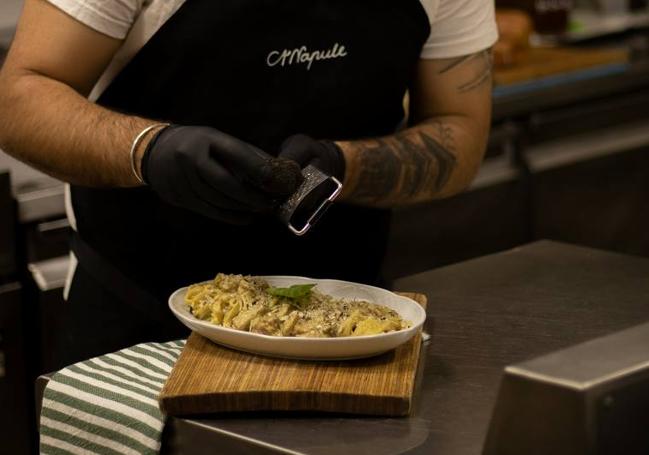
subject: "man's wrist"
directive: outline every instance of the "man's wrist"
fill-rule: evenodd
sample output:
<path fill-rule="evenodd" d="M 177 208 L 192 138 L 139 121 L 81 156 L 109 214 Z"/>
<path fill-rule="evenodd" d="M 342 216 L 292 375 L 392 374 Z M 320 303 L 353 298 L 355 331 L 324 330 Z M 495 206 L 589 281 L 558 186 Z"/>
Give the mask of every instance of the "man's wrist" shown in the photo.
<path fill-rule="evenodd" d="M 159 133 L 169 125 L 169 124 L 164 123 L 150 125 L 138 133 L 141 135 L 137 144 L 134 143 L 135 148 L 132 155 L 132 166 L 134 173 L 133 177 L 136 184 L 141 185 L 146 185 L 142 169 L 142 163 L 145 152 L 150 144 Z"/>

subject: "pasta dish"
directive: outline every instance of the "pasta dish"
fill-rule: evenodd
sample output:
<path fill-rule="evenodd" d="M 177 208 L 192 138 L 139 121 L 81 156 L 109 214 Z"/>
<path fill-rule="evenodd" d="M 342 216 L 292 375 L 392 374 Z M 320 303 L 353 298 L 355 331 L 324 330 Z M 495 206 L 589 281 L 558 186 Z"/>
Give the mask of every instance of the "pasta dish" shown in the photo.
<path fill-rule="evenodd" d="M 379 334 L 409 328 L 411 323 L 402 319 L 397 312 L 385 306 L 361 300 L 339 299 L 322 293 L 315 289 L 313 284 L 292 286 L 287 288 L 273 288 L 263 278 L 249 276 L 218 274 L 215 279 L 209 282 L 190 286 L 184 300 L 196 318 L 225 327 L 267 335 L 295 337 L 340 337 Z"/>

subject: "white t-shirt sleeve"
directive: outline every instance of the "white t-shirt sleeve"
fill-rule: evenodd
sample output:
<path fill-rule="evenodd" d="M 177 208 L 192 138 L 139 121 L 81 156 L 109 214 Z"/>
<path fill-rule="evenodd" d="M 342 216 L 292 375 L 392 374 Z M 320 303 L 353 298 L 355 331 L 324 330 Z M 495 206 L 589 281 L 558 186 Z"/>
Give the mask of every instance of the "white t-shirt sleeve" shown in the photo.
<path fill-rule="evenodd" d="M 99 32 L 118 39 L 124 39 L 144 6 L 148 0 L 46 0 L 78 21 Z"/>
<path fill-rule="evenodd" d="M 422 50 L 421 58 L 426 59 L 452 58 L 470 54 L 489 48 L 497 41 L 498 33 L 495 18 L 495 9 L 494 0 L 421 0 L 429 16 L 431 24 L 431 33 Z"/>

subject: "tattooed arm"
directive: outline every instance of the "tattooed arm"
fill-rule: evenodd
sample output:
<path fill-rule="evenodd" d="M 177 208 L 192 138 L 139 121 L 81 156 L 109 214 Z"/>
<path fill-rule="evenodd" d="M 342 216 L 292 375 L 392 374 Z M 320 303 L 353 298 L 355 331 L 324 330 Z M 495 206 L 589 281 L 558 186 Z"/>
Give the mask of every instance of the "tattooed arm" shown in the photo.
<path fill-rule="evenodd" d="M 410 93 L 410 119 L 413 126 L 394 135 L 381 138 L 338 143 L 344 154 L 347 168 L 342 199 L 355 204 L 380 207 L 391 207 L 429 201 L 458 193 L 469 185 L 480 166 L 486 145 L 490 124 L 491 102 L 491 51 L 485 51 L 456 59 L 420 60 L 414 83 Z"/>

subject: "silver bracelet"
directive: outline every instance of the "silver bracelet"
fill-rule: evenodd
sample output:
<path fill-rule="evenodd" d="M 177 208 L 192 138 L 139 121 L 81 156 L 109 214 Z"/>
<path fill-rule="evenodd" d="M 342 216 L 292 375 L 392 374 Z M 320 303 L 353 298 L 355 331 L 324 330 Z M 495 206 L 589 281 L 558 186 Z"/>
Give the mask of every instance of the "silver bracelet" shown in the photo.
<path fill-rule="evenodd" d="M 165 127 L 171 125 L 168 123 L 159 123 L 148 126 L 144 129 L 137 135 L 132 144 L 130 151 L 130 162 L 132 171 L 139 183 L 144 184 L 143 178 L 138 174 L 135 162 L 135 153 L 140 143 L 145 136 L 151 131 L 157 128 L 161 127 Z"/>

